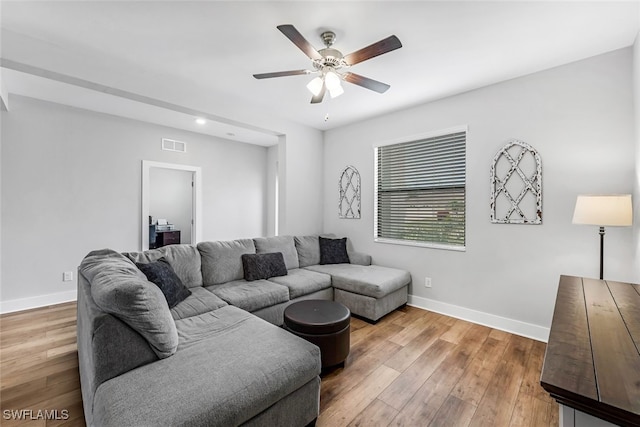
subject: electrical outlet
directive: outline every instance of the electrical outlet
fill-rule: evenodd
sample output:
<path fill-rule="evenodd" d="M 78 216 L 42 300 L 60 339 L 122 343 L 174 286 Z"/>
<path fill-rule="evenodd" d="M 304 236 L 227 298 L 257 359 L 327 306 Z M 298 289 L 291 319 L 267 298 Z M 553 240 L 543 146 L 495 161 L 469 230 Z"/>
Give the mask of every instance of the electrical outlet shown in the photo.
<path fill-rule="evenodd" d="M 63 281 L 72 281 L 73 279 L 73 272 L 71 271 L 66 271 L 64 272 L 63 273 Z"/>
<path fill-rule="evenodd" d="M 429 277 L 425 277 L 425 282 L 424 284 L 426 288 L 431 288 L 432 286 L 432 279 Z"/>

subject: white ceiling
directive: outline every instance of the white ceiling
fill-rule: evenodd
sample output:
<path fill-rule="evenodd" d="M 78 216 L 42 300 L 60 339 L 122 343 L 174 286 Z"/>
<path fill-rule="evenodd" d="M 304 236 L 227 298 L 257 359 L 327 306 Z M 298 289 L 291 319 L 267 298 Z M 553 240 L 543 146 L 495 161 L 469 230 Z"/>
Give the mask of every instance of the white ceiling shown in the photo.
<path fill-rule="evenodd" d="M 276 142 L 282 120 L 325 130 L 632 45 L 640 29 L 640 0 L 616 2 L 546 1 L 521 2 L 453 1 L 322 1 L 232 1 L 177 1 L 45 2 L 1 0 L 3 84 L 9 92 L 268 146 Z M 345 94 L 332 100 L 327 96 L 322 104 L 312 105 L 305 85 L 312 76 L 299 76 L 262 80 L 253 79 L 254 73 L 310 68 L 310 60 L 275 28 L 281 24 L 292 24 L 318 49 L 323 47 L 318 34 L 328 28 L 338 33 L 334 47 L 347 54 L 395 33 L 404 47 L 352 67 L 351 71 L 392 85 L 384 95 L 345 82 Z M 210 119 L 207 125 L 196 128 L 191 115 L 203 115 Z"/>

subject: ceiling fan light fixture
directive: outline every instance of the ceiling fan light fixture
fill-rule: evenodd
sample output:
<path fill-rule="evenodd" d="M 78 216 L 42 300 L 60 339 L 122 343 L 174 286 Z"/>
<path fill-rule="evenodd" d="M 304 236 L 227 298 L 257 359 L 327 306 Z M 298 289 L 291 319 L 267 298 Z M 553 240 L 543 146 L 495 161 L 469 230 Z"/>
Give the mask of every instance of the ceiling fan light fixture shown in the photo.
<path fill-rule="evenodd" d="M 345 56 L 338 50 L 332 47 L 335 37 L 335 33 L 331 31 L 325 31 L 321 35 L 325 48 L 316 50 L 292 24 L 277 25 L 278 30 L 302 51 L 312 62 L 313 70 L 303 69 L 256 74 L 252 76 L 257 79 L 265 79 L 278 77 L 293 76 L 314 73 L 320 74 L 306 85 L 312 95 L 311 104 L 320 104 L 325 97 L 325 93 L 329 91 L 332 98 L 337 97 L 344 93 L 341 80 L 348 82 L 379 93 L 383 93 L 391 87 L 387 84 L 350 72 L 338 72 L 338 71 L 402 47 L 400 40 L 394 34 L 388 37 Z"/>
<path fill-rule="evenodd" d="M 330 70 L 326 72 L 325 77 L 324 77 L 327 89 L 331 92 L 335 91 L 342 90 L 340 93 L 344 92 L 341 87 L 340 77 L 335 72 Z"/>
<path fill-rule="evenodd" d="M 316 96 L 321 92 L 323 84 L 324 84 L 323 79 L 320 77 L 315 77 L 314 79 L 310 81 L 307 85 L 308 90 L 315 96 Z"/>
<path fill-rule="evenodd" d="M 331 90 L 329 90 L 329 92 L 331 96 L 332 99 L 337 97 L 343 94 L 344 92 L 344 90 L 341 85 L 338 85 L 338 86 Z"/>

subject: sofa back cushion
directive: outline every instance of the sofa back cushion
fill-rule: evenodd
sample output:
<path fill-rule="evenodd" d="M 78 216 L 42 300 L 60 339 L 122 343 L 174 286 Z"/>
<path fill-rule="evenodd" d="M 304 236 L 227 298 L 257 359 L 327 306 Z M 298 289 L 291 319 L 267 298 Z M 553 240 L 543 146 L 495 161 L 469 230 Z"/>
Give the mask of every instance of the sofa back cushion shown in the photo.
<path fill-rule="evenodd" d="M 200 252 L 202 265 L 202 275 L 204 286 L 208 286 L 226 283 L 231 281 L 243 279 L 244 276 L 243 265 L 241 258 L 242 254 L 255 254 L 256 251 L 253 239 L 237 239 L 239 240 L 227 241 L 204 242 L 198 243 L 197 248 Z"/>
<path fill-rule="evenodd" d="M 320 254 L 319 239 L 317 235 L 310 235 L 308 236 L 297 236 L 294 238 L 299 260 L 299 267 L 301 268 L 319 264 L 320 262 Z"/>
<path fill-rule="evenodd" d="M 159 358 L 165 358 L 175 353 L 178 345 L 178 337 L 177 330 L 166 300 L 161 290 L 154 284 L 146 280 L 145 275 L 127 258 L 118 252 L 106 249 L 91 252 L 84 258 L 80 266 L 80 273 L 91 283 L 91 294 L 96 304 L 100 309 L 117 317 L 145 338 L 153 350 Z"/>
<path fill-rule="evenodd" d="M 300 267 L 299 263 L 298 254 L 293 236 L 276 236 L 278 237 L 257 238 L 253 239 L 257 254 L 266 253 L 273 253 L 278 252 L 282 253 L 287 270 L 298 268 Z"/>
<path fill-rule="evenodd" d="M 201 269 L 201 261 L 200 254 L 195 245 L 183 244 L 179 245 L 171 245 L 142 252 L 136 252 L 124 253 L 125 256 L 135 263 L 147 263 L 156 261 L 164 257 L 171 266 L 184 285 L 189 288 L 191 288 L 203 285 L 203 281 Z"/>
<path fill-rule="evenodd" d="M 319 235 L 309 235 L 307 236 L 297 236 L 294 238 L 296 250 L 297 250 L 299 261 L 299 267 L 301 268 L 313 265 L 319 265 L 321 258 L 320 254 Z M 322 234 L 321 236 L 329 238 L 335 238 L 334 234 L 329 233 L 327 234 Z"/>

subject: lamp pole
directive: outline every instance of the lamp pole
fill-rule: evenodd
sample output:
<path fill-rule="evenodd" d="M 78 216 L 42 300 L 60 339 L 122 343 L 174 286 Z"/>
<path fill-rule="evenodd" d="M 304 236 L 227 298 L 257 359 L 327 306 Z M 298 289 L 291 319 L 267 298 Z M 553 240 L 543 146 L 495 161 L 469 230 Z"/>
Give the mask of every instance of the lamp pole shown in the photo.
<path fill-rule="evenodd" d="M 605 230 L 604 226 L 600 226 L 599 230 L 600 238 L 600 280 L 603 280 L 603 261 L 604 241 Z"/>

